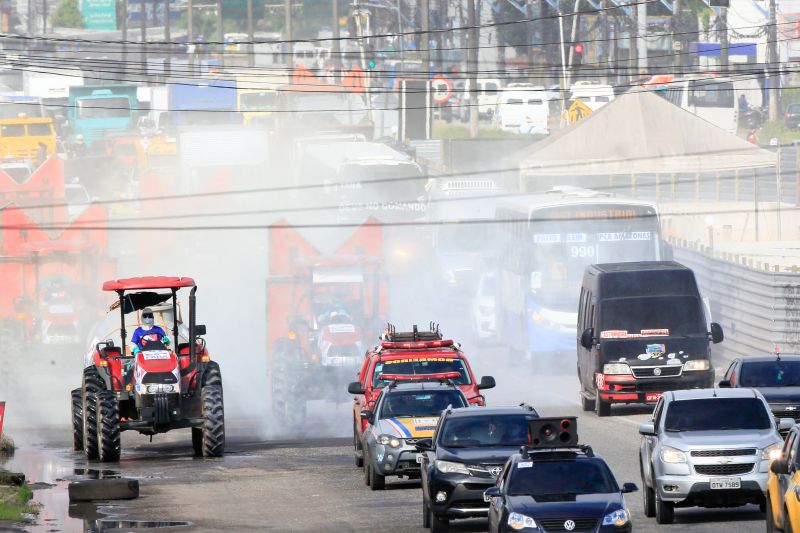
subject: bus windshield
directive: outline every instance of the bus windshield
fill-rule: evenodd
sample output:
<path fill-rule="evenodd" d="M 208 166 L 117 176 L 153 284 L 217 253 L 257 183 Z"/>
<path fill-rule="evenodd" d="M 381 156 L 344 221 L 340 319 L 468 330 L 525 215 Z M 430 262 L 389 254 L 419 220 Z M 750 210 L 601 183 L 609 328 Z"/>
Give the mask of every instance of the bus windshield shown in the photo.
<path fill-rule="evenodd" d="M 586 266 L 599 263 L 653 260 L 659 260 L 659 230 L 656 216 L 619 219 L 602 219 L 599 215 L 597 219 L 583 220 L 548 220 L 532 221 L 529 227 L 531 286 L 537 302 L 548 308 L 564 311 L 572 311 L 576 309 L 579 292 L 577 288 Z"/>
<path fill-rule="evenodd" d="M 691 83 L 689 97 L 689 105 L 700 107 L 733 108 L 735 105 L 734 91 L 732 82 L 705 81 L 707 82 L 696 81 Z"/>

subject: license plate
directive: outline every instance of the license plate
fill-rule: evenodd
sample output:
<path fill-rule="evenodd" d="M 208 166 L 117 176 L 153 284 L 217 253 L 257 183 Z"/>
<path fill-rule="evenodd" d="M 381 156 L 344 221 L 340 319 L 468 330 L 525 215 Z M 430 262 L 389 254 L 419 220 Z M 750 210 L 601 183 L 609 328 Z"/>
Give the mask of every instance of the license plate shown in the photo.
<path fill-rule="evenodd" d="M 420 464 L 424 463 L 423 462 L 423 454 L 417 454 L 416 457 L 416 462 Z"/>
<path fill-rule="evenodd" d="M 663 393 L 657 392 L 659 393 L 646 393 L 645 396 L 645 401 L 648 403 L 653 403 L 657 402 L 660 398 L 662 394 Z"/>
<path fill-rule="evenodd" d="M 732 477 L 727 477 L 725 478 L 712 478 L 710 481 L 710 489 L 741 489 L 741 482 L 740 478 Z"/>

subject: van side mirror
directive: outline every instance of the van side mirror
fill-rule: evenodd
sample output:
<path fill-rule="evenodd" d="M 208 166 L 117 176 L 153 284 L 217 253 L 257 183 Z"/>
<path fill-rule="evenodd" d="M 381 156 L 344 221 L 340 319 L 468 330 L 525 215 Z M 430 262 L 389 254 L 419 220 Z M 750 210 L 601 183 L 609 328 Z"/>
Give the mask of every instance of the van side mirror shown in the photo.
<path fill-rule="evenodd" d="M 374 422 L 374 415 L 373 411 L 369 410 L 362 410 L 360 414 L 362 418 L 367 420 L 369 424 L 373 424 Z"/>
<path fill-rule="evenodd" d="M 770 470 L 774 473 L 780 475 L 789 475 L 789 462 L 787 458 L 780 458 L 775 460 L 770 463 Z"/>
<path fill-rule="evenodd" d="M 718 384 L 718 388 L 731 388 L 731 381 L 729 380 L 721 380 Z"/>
<path fill-rule="evenodd" d="M 483 376 L 480 381 L 477 389 L 482 390 L 490 389 L 496 387 L 496 383 L 493 376 Z"/>
<path fill-rule="evenodd" d="M 724 339 L 724 333 L 721 325 L 713 321 L 710 325 L 712 342 L 716 344 L 722 342 Z"/>
<path fill-rule="evenodd" d="M 206 335 L 206 325 L 195 325 L 194 331 L 196 336 L 202 336 Z"/>
<path fill-rule="evenodd" d="M 639 433 L 644 436 L 656 436 L 655 426 L 653 422 L 643 422 L 639 427 Z"/>
<path fill-rule="evenodd" d="M 592 349 L 594 338 L 594 328 L 586 328 L 583 332 L 580 338 L 580 343 L 582 347 L 588 350 Z"/>
<path fill-rule="evenodd" d="M 362 386 L 360 382 L 351 382 L 348 386 L 348 393 L 354 395 L 360 395 L 365 394 L 365 390 Z"/>

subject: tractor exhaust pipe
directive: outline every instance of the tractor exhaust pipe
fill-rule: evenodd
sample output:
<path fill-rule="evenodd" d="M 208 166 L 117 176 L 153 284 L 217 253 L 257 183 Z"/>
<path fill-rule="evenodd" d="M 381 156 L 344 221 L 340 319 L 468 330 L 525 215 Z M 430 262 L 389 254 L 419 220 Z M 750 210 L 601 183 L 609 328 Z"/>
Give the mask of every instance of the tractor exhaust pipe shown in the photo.
<path fill-rule="evenodd" d="M 197 369 L 197 375 L 202 376 L 200 364 L 197 360 L 196 355 L 196 336 L 195 332 L 196 320 L 196 313 L 195 309 L 196 299 L 195 294 L 197 290 L 197 286 L 193 286 L 190 292 L 189 299 L 189 342 L 190 360 L 191 364 L 195 364 Z"/>
<path fill-rule="evenodd" d="M 121 327 L 120 331 L 121 337 L 121 345 L 122 357 L 127 357 L 126 348 L 126 330 L 125 326 L 124 295 L 124 291 L 120 290 L 121 291 L 117 291 L 119 296 L 119 303 L 121 322 Z"/>

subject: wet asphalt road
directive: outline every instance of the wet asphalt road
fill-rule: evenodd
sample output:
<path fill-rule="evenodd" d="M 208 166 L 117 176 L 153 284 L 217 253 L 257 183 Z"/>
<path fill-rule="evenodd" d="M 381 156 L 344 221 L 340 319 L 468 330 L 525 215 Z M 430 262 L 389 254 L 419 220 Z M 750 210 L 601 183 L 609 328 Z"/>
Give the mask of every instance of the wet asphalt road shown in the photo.
<path fill-rule="evenodd" d="M 129 434 L 123 436 L 123 458 L 120 464 L 99 472 L 97 464 L 87 465 L 81 456 L 68 452 L 69 435 L 66 427 L 32 431 L 19 428 L 16 437 L 22 446 L 16 458 L 5 466 L 27 471 L 31 480 L 53 483 L 57 479 L 104 475 L 124 475 L 140 479 L 141 498 L 100 507 L 68 508 L 64 482 L 37 491 L 37 499 L 46 503 L 38 526 L 26 528 L 30 531 L 75 532 L 104 530 L 122 520 L 163 521 L 191 521 L 193 526 L 174 530 L 209 531 L 356 531 L 421 532 L 421 495 L 418 483 L 403 481 L 389 483 L 386 491 L 372 492 L 364 485 L 361 471 L 354 466 L 351 454 L 347 405 L 335 409 L 321 405 L 313 409 L 303 429 L 306 437 L 267 441 L 253 436 L 260 420 L 228 420 L 228 449 L 225 458 L 208 460 L 192 458 L 189 430 L 157 436 L 151 444 L 146 437 Z M 579 415 L 580 441 L 591 444 L 608 460 L 620 483 L 632 480 L 639 485 L 637 425 L 648 416 L 645 408 L 619 408 L 611 418 L 599 419 L 592 414 L 582 415 L 577 400 L 577 386 L 572 375 L 539 379 L 505 378 L 504 386 L 488 393 L 488 401 L 496 405 L 526 401 L 535 405 L 542 415 Z M 677 510 L 675 525 L 661 526 L 641 514 L 641 493 L 633 493 L 628 499 L 636 531 L 715 532 L 734 529 L 741 533 L 765 530 L 764 516 L 755 506 L 717 510 Z M 454 522 L 451 531 L 485 531 L 485 520 Z M 314 436 L 315 428 L 326 427 L 325 434 L 331 434 L 330 419 L 341 421 L 339 437 Z M 111 531 L 136 531 L 128 527 Z"/>

